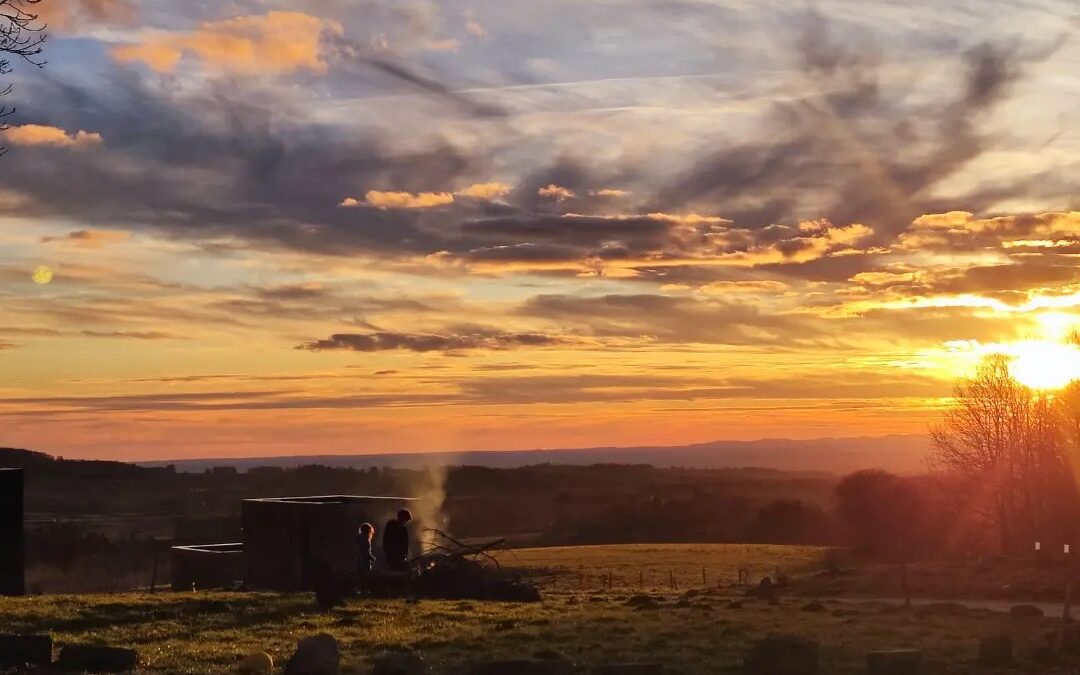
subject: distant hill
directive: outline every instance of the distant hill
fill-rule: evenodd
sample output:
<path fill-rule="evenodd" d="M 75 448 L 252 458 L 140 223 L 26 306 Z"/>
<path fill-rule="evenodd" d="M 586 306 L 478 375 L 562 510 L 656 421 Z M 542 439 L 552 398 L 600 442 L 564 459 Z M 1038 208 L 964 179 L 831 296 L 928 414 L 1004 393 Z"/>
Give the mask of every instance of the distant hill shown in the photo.
<path fill-rule="evenodd" d="M 445 465 L 460 465 L 511 468 L 540 464 L 586 465 L 614 463 L 623 464 L 649 464 L 660 467 L 710 468 L 755 467 L 797 471 L 819 471 L 845 473 L 864 468 L 883 468 L 898 472 L 916 472 L 924 469 L 929 446 L 928 437 L 912 435 L 890 435 L 879 437 L 829 438 L 810 440 L 772 439 L 749 441 L 719 441 L 683 446 L 603 447 L 579 449 L 542 449 L 518 451 L 477 451 L 450 453 L 377 454 L 367 455 L 305 455 L 249 458 L 221 458 L 143 462 L 141 466 L 156 467 L 174 465 L 178 471 L 197 472 L 216 466 L 230 466 L 242 471 L 261 466 L 291 467 L 313 464 L 349 468 L 387 467 L 404 468 Z"/>
<path fill-rule="evenodd" d="M 69 475 L 87 479 L 103 476 L 110 477 L 137 477 L 147 473 L 144 467 L 122 462 L 102 460 L 70 460 L 30 450 L 0 447 L 0 467 L 31 469 L 53 475 Z"/>

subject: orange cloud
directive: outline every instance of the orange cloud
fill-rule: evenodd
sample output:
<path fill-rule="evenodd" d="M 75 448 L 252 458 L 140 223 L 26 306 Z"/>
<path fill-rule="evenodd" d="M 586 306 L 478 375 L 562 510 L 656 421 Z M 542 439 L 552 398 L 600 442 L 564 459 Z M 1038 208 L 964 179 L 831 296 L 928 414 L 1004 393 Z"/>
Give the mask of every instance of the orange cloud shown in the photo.
<path fill-rule="evenodd" d="M 126 231 L 85 229 L 71 232 L 67 235 L 62 237 L 46 237 L 42 238 L 42 243 L 65 243 L 88 248 L 99 248 L 106 245 L 125 241 L 130 238 L 130 233 Z"/>
<path fill-rule="evenodd" d="M 159 72 L 167 72 L 173 70 L 183 56 L 183 52 L 181 48 L 164 43 L 145 43 L 141 44 L 119 45 L 111 49 L 112 56 L 120 62 L 143 62 L 152 69 Z"/>
<path fill-rule="evenodd" d="M 84 23 L 115 24 L 127 25 L 133 22 L 137 16 L 138 12 L 132 0 L 51 0 L 34 7 L 33 10 L 50 29 L 60 29 L 65 30 Z"/>
<path fill-rule="evenodd" d="M 344 31 L 339 23 L 297 12 L 274 11 L 264 15 L 242 16 L 215 22 L 207 22 L 191 33 L 168 33 L 151 36 L 141 42 L 114 46 L 112 56 L 120 62 L 141 62 L 158 72 L 168 72 L 175 68 L 184 55 L 192 55 L 210 66 L 234 73 L 281 73 L 304 69 L 325 73 L 328 64 L 322 58 L 321 48 L 323 35 L 327 32 L 339 35 Z"/>
<path fill-rule="evenodd" d="M 100 134 L 81 130 L 73 134 L 69 134 L 62 129 L 50 126 L 31 124 L 11 127 L 6 133 L 6 139 L 14 146 L 68 148 L 83 150 L 102 145 L 104 140 Z"/>
<path fill-rule="evenodd" d="M 1075 242 L 1067 240 L 1044 240 L 1024 240 L 1002 241 L 1002 248 L 1056 248 L 1073 246 Z"/>
<path fill-rule="evenodd" d="M 448 205 L 454 202 L 454 194 L 443 192 L 439 193 L 429 192 L 419 193 L 384 191 L 367 191 L 365 198 L 365 203 L 370 206 L 381 209 L 425 209 Z"/>
<path fill-rule="evenodd" d="M 373 190 L 366 193 L 364 202 L 352 197 L 347 197 L 337 206 L 348 208 L 353 208 L 365 205 L 381 209 L 423 209 L 449 205 L 455 203 L 455 197 L 462 197 L 479 200 L 493 200 L 508 194 L 512 188 L 508 185 L 498 182 L 474 184 L 455 192 L 425 192 L 415 193 L 404 191 L 383 191 Z"/>
<path fill-rule="evenodd" d="M 590 192 L 590 194 L 594 196 L 615 198 L 627 196 L 631 194 L 631 192 L 626 190 L 606 188 Z"/>
<path fill-rule="evenodd" d="M 468 34 L 481 39 L 485 39 L 489 37 L 489 33 L 485 26 L 470 13 L 466 16 L 465 29 Z"/>
<path fill-rule="evenodd" d="M 573 198 L 576 196 L 574 192 L 567 188 L 553 184 L 548 185 L 548 186 L 540 188 L 537 194 L 542 197 L 555 199 L 557 201 L 561 201 Z"/>
<path fill-rule="evenodd" d="M 509 185 L 498 182 L 491 182 L 487 183 L 477 183 L 454 193 L 459 196 L 476 199 L 487 200 L 493 200 L 507 195 L 511 189 Z"/>
<path fill-rule="evenodd" d="M 700 287 L 699 292 L 708 295 L 720 295 L 734 293 L 747 293 L 776 294 L 783 293 L 789 290 L 789 286 L 783 282 L 772 280 L 745 280 L 743 281 L 719 281 L 710 283 Z"/>
<path fill-rule="evenodd" d="M 921 273 L 915 271 L 903 272 L 877 271 L 868 271 L 859 273 L 849 278 L 852 282 L 863 286 L 882 287 L 890 286 L 915 282 L 919 277 Z"/>
<path fill-rule="evenodd" d="M 1050 212 L 1035 214 L 1001 216 L 981 219 L 968 212 L 956 211 L 940 214 L 927 214 L 914 220 L 908 230 L 900 236 L 898 246 L 903 249 L 914 250 L 962 246 L 973 247 L 995 246 L 999 245 L 1005 248 L 1052 248 L 1069 246 L 1080 233 L 1080 212 Z"/>
<path fill-rule="evenodd" d="M 461 45 L 460 41 L 450 38 L 446 39 L 428 41 L 425 45 L 425 49 L 429 51 L 444 52 L 455 52 L 459 50 Z"/>

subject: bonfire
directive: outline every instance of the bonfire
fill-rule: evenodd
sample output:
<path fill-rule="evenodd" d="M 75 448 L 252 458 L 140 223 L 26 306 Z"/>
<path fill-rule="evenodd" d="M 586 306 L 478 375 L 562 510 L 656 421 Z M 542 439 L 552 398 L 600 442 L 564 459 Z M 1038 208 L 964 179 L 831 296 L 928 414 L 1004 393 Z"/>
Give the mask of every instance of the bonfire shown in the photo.
<path fill-rule="evenodd" d="M 519 573 L 506 571 L 490 552 L 506 542 L 502 538 L 478 544 L 466 544 L 441 531 L 432 529 L 424 531 L 432 535 L 432 540 L 426 543 L 427 552 L 410 561 L 410 569 L 412 578 L 411 589 L 417 596 L 447 599 L 464 599 L 533 602 L 541 600 L 538 588 Z"/>

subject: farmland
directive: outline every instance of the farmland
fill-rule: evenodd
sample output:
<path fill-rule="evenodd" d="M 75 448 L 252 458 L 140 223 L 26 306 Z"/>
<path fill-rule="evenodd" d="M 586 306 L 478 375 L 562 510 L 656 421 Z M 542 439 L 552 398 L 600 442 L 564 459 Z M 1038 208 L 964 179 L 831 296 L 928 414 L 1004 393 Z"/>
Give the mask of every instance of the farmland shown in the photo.
<path fill-rule="evenodd" d="M 924 652 L 924 673 L 971 672 L 980 636 L 1009 635 L 1017 646 L 1019 672 L 1053 672 L 1035 660 L 1054 624 L 1051 619 L 1026 618 L 944 604 L 908 609 L 883 603 L 825 599 L 818 608 L 802 597 L 782 596 L 777 605 L 746 598 L 744 589 L 730 585 L 739 567 L 785 569 L 796 575 L 814 576 L 821 550 L 800 547 L 668 545 L 537 549 L 502 553 L 503 564 L 560 570 L 570 580 L 586 566 L 627 580 L 643 568 L 657 570 L 657 585 L 641 591 L 628 582 L 579 589 L 568 583 L 547 590 L 541 604 L 356 599 L 329 613 L 315 612 L 310 595 L 227 592 L 52 596 L 0 600 L 0 631 L 50 631 L 57 641 L 101 642 L 138 648 L 145 671 L 160 673 L 230 672 L 244 652 L 266 650 L 280 663 L 301 637 L 325 631 L 340 640 L 345 673 L 367 673 L 371 658 L 386 649 L 409 648 L 420 652 L 436 674 L 467 672 L 467 664 L 496 658 L 563 658 L 583 666 L 616 661 L 664 662 L 674 674 L 737 673 L 748 644 L 771 632 L 797 633 L 820 641 L 824 673 L 865 673 L 865 653 L 873 649 L 916 647 Z M 678 572 L 682 584 L 676 592 L 660 583 L 667 571 Z M 690 583 L 692 570 L 720 577 L 706 585 Z"/>

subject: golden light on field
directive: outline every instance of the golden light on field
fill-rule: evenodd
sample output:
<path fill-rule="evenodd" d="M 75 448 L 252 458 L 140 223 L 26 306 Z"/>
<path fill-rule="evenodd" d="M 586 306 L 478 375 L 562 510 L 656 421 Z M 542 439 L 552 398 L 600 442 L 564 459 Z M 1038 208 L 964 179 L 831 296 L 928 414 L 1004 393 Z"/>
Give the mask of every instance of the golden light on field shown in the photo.
<path fill-rule="evenodd" d="M 1044 340 L 1031 340 L 1006 346 L 1002 351 L 1012 356 L 1011 370 L 1014 377 L 1021 383 L 1034 389 L 1059 389 L 1080 378 L 1080 349 L 1073 345 Z"/>
<path fill-rule="evenodd" d="M 40 285 L 44 285 L 48 284 L 53 280 L 54 274 L 50 267 L 42 265 L 35 268 L 32 273 L 31 278 L 34 283 Z"/>

